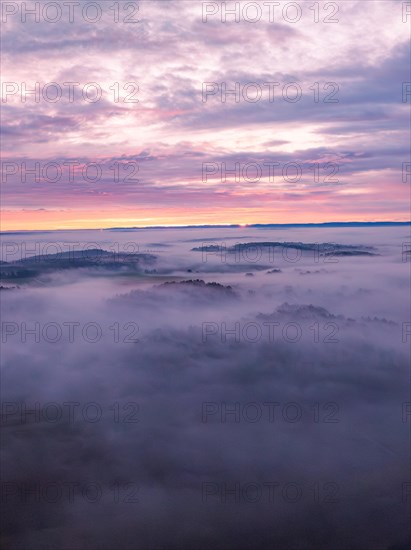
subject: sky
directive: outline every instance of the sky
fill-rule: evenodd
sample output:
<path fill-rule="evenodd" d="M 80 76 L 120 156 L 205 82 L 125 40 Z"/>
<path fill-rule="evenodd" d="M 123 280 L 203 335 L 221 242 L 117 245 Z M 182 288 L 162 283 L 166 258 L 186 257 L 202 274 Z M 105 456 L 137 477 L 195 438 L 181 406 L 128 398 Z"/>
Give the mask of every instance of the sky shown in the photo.
<path fill-rule="evenodd" d="M 25 14 L 22 2 L 2 2 L 3 39 L 2 44 L 2 230 L 72 229 L 162 225 L 280 223 L 309 223 L 333 221 L 408 221 L 410 217 L 410 119 L 411 88 L 410 41 L 411 3 L 393 0 L 324 2 L 226 2 L 227 9 L 237 9 L 236 15 L 223 14 L 223 3 L 177 0 L 130 2 L 80 2 L 56 6 L 53 2 L 26 2 L 27 9 L 37 9 L 36 15 Z"/>

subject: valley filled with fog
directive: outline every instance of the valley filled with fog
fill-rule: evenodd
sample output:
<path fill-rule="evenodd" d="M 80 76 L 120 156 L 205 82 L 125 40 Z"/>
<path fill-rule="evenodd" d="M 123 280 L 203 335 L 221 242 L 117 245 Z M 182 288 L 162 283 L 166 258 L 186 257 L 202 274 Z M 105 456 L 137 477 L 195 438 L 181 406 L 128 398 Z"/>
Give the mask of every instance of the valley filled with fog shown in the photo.
<path fill-rule="evenodd" d="M 408 522 L 411 503 L 410 464 L 410 345 L 411 339 L 410 296 L 411 240 L 409 224 L 395 226 L 331 227 L 227 227 L 3 233 L 1 257 L 3 489 L 5 528 L 3 545 L 11 550 L 63 549 L 246 549 L 255 547 L 305 549 L 401 550 L 410 544 Z"/>

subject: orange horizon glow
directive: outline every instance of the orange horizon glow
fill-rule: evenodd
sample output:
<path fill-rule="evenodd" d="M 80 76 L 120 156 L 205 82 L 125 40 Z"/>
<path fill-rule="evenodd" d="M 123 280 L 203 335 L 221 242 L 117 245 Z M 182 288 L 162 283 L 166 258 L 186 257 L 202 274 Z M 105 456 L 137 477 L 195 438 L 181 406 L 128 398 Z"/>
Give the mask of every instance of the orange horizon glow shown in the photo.
<path fill-rule="evenodd" d="M 332 213 L 319 220 L 316 212 L 307 213 L 287 212 L 261 212 L 254 210 L 246 213 L 243 208 L 231 209 L 229 221 L 218 212 L 205 212 L 200 214 L 195 212 L 166 212 L 148 217 L 138 213 L 134 217 L 129 213 L 120 217 L 117 212 L 85 211 L 80 213 L 67 211 L 3 212 L 0 229 L 2 232 L 21 231 L 91 230 L 107 229 L 115 227 L 122 228 L 128 228 L 132 227 L 147 228 L 155 226 L 174 228 L 186 226 L 218 225 L 223 226 L 237 225 L 241 227 L 257 224 L 305 224 L 369 222 L 410 222 L 410 218 L 404 215 L 389 216 L 381 214 L 380 216 L 371 215 L 359 215 L 354 213 L 350 216 Z"/>

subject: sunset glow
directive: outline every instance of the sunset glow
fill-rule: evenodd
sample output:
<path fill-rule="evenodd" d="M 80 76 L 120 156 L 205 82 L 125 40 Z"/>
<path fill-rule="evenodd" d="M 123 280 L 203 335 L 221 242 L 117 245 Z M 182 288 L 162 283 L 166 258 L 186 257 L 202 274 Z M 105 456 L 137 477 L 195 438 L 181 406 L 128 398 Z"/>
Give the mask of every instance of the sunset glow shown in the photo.
<path fill-rule="evenodd" d="M 314 7 L 303 1 L 300 20 L 291 23 L 293 8 L 282 14 L 280 2 L 277 20 L 272 23 L 266 6 L 258 23 L 221 21 L 221 15 L 203 15 L 215 9 L 212 3 L 143 1 L 138 4 L 138 21 L 131 25 L 113 22 L 108 3 L 96 24 L 80 18 L 71 23 L 63 19 L 57 26 L 46 21 L 22 24 L 20 12 L 7 15 L 3 28 L 2 109 L 3 115 L 2 230 L 84 228 L 118 226 L 176 225 L 238 223 L 290 223 L 363 220 L 409 220 L 409 121 L 410 95 L 403 83 L 409 81 L 409 27 L 400 2 L 342 2 L 338 12 L 338 24 L 314 22 Z M 360 32 L 362 19 L 367 18 L 367 33 Z"/>

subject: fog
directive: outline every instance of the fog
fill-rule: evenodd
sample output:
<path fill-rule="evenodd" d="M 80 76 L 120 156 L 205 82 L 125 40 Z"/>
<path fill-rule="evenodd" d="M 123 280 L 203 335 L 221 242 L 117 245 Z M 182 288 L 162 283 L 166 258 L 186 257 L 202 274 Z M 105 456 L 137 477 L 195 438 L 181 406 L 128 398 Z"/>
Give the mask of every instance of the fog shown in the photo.
<path fill-rule="evenodd" d="M 410 462 L 411 399 L 410 394 L 410 226 L 387 227 L 269 228 L 251 227 L 84 231 L 2 234 L 2 315 L 3 547 L 12 550 L 60 549 L 64 550 L 254 548 L 400 550 L 411 543 L 408 523 L 411 503 Z M 90 251 L 109 251 L 109 260 Z"/>

